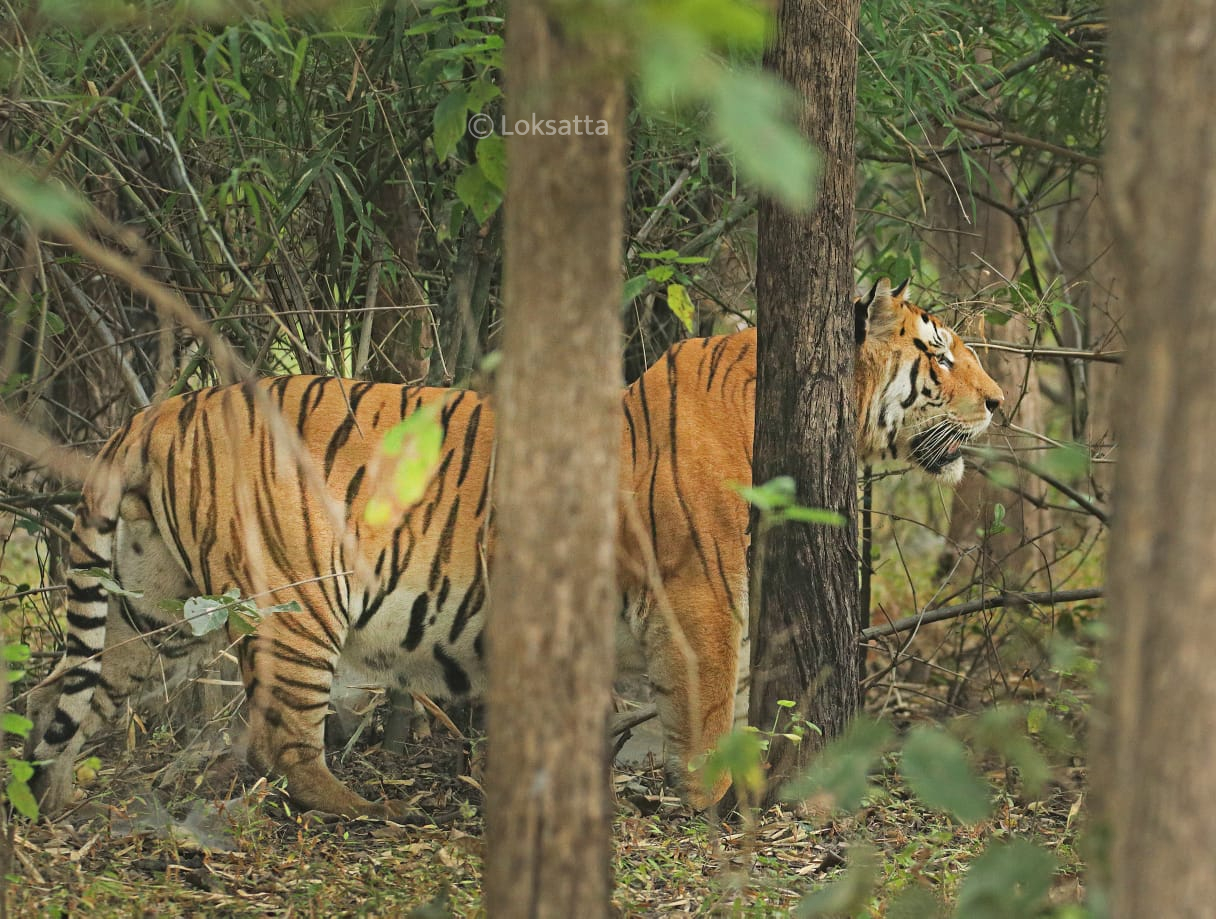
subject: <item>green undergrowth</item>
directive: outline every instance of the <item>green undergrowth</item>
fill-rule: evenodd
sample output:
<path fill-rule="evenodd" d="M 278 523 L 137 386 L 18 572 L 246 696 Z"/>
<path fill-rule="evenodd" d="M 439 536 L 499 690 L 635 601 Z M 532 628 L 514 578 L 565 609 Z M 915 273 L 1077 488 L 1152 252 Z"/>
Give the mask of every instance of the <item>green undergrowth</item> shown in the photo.
<path fill-rule="evenodd" d="M 405 797 L 426 813 L 453 812 L 456 816 L 443 826 L 406 827 L 365 820 L 325 824 L 295 812 L 263 783 L 255 786 L 256 806 L 218 811 L 208 802 L 225 797 L 224 792 L 162 790 L 157 805 L 146 790 L 159 781 L 175 752 L 169 737 L 150 737 L 133 756 L 109 755 L 76 811 L 56 825 L 19 826 L 9 899 L 11 915 L 178 916 L 481 916 L 482 827 L 475 779 L 459 777 L 458 744 L 441 737 L 410 749 L 404 761 L 375 749 L 357 752 L 336 771 L 365 794 Z M 884 755 L 870 774 L 871 786 L 856 811 L 833 815 L 816 806 L 773 808 L 753 823 L 721 825 L 691 814 L 664 788 L 660 770 L 617 771 L 613 905 L 621 916 L 721 915 L 751 917 L 797 915 L 817 890 L 837 895 L 864 874 L 872 884 L 845 914 L 860 916 L 969 915 L 931 910 L 932 904 L 957 904 L 969 869 L 991 844 L 1024 839 L 1055 858 L 1055 870 L 1043 876 L 1048 892 L 1033 912 L 992 915 L 1080 916 L 1083 867 L 1076 850 L 1084 771 L 1077 767 L 1057 768 L 1038 796 L 1027 801 L 1005 769 L 989 770 L 990 816 L 968 825 L 927 807 L 912 794 L 901 772 L 899 754 Z"/>

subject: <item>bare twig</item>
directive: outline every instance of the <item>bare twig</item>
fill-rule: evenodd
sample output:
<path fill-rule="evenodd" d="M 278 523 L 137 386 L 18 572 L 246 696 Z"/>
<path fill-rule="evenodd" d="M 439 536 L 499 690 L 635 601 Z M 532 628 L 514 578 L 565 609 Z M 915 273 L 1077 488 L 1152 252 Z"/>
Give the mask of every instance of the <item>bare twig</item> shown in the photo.
<path fill-rule="evenodd" d="M 614 714 L 610 720 L 609 732 L 610 736 L 616 736 L 622 734 L 631 729 L 656 717 L 658 713 L 657 707 L 653 702 L 633 710 Z"/>
<path fill-rule="evenodd" d="M 923 625 L 946 620 L 989 609 L 1065 603 L 1101 598 L 1105 592 L 1100 588 L 1086 588 L 1084 589 L 1022 593 L 1002 593 L 966 603 L 929 610 L 918 615 L 862 630 L 861 640 L 866 641 L 911 630 Z"/>
<path fill-rule="evenodd" d="M 0 448 L 6 449 L 29 459 L 63 479 L 76 482 L 83 482 L 91 463 L 91 458 L 71 448 L 57 443 L 8 413 L 0 412 Z"/>
<path fill-rule="evenodd" d="M 107 353 L 111 355 L 117 363 L 122 378 L 135 404 L 141 408 L 150 404 L 150 400 L 138 376 L 120 347 L 117 339 L 104 318 L 88 297 L 72 280 L 57 262 L 52 262 L 51 267 L 53 272 L 64 286 L 71 297 L 107 348 Z"/>
<path fill-rule="evenodd" d="M 999 453 L 990 453 L 988 458 L 1019 468 L 1040 479 L 1066 496 L 1080 507 L 1105 524 L 1109 522 L 1109 513 L 1104 509 L 1100 507 L 1089 498 L 1051 474 L 1034 465 L 1028 463 L 1021 457 L 1005 456 Z"/>
<path fill-rule="evenodd" d="M 653 209 L 629 246 L 626 255 L 626 262 L 632 261 L 636 254 L 638 248 L 643 245 L 657 223 L 665 207 L 673 200 L 690 176 L 693 169 L 698 167 L 702 155 L 698 152 L 681 172 Z"/>
<path fill-rule="evenodd" d="M 1016 132 L 1007 130 L 1002 125 L 987 125 L 964 117 L 954 116 L 951 120 L 956 127 L 1006 141 L 1011 144 L 1043 150 L 1059 157 L 1083 164 L 1097 167 L 1102 164 L 1099 158 L 1080 153 L 1073 150 Z"/>
<path fill-rule="evenodd" d="M 1050 359 L 1081 360 L 1117 364 L 1123 363 L 1124 350 L 1108 351 L 1091 351 L 1082 349 L 1043 347 L 1033 347 L 1010 342 L 994 341 L 966 338 L 966 343 L 975 348 L 1022 354 L 1032 359 Z"/>

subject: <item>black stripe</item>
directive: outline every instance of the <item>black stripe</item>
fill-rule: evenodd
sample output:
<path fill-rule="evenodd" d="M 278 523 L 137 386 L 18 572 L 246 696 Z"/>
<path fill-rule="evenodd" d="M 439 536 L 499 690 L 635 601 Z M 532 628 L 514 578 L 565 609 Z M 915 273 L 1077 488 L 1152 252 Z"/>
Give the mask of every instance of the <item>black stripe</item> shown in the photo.
<path fill-rule="evenodd" d="M 329 702 L 328 697 L 311 703 L 300 700 L 285 688 L 279 685 L 274 685 L 271 689 L 271 696 L 282 705 L 295 711 L 300 712 L 315 711 L 328 708 Z"/>
<path fill-rule="evenodd" d="M 67 593 L 69 602 L 84 604 L 95 604 L 105 602 L 107 594 L 100 584 L 87 588 L 78 586 L 74 580 L 69 580 Z"/>
<path fill-rule="evenodd" d="M 637 440 L 635 424 L 627 402 L 623 400 L 622 406 L 627 427 L 629 432 L 631 451 L 631 459 L 633 464 L 637 464 Z"/>
<path fill-rule="evenodd" d="M 277 638 L 272 641 L 272 645 L 269 653 L 277 659 L 283 661 L 320 670 L 325 670 L 332 674 L 336 671 L 334 665 L 327 657 L 323 658 L 311 657 L 295 647 Z"/>
<path fill-rule="evenodd" d="M 433 648 L 433 655 L 442 668 L 444 681 L 453 696 L 461 696 L 467 694 L 471 686 L 469 678 L 466 672 L 456 659 L 445 653 L 437 643 Z"/>
<path fill-rule="evenodd" d="M 669 362 L 668 373 L 668 386 L 670 397 L 668 435 L 669 441 L 668 448 L 670 461 L 673 489 L 687 524 L 687 530 L 701 564 L 703 572 L 707 580 L 711 577 L 710 568 L 700 532 L 697 527 L 680 483 L 677 458 L 679 451 L 677 439 L 677 409 L 678 383 L 675 365 Z"/>
<path fill-rule="evenodd" d="M 911 364 L 909 375 L 910 394 L 899 404 L 905 409 L 909 407 L 915 402 L 918 397 L 918 388 L 917 383 L 918 369 L 920 361 L 916 360 Z"/>
<path fill-rule="evenodd" d="M 365 474 L 366 466 L 360 465 L 353 475 L 347 487 L 345 498 L 345 502 L 348 508 L 352 505 L 357 496 Z"/>
<path fill-rule="evenodd" d="M 421 642 L 424 631 L 429 598 L 425 591 L 416 598 L 411 608 L 410 620 L 407 632 L 400 646 L 406 650 L 411 652 L 415 650 Z"/>
<path fill-rule="evenodd" d="M 317 683 L 291 678 L 281 674 L 276 674 L 274 678 L 278 684 L 295 688 L 307 691 L 314 691 L 328 696 L 331 691 L 331 685 L 329 682 L 323 683 Z"/>
<path fill-rule="evenodd" d="M 472 411 L 466 427 L 463 453 L 460 471 L 457 480 L 457 487 L 462 486 L 467 475 L 476 444 L 476 438 L 483 406 L 480 401 Z"/>
<path fill-rule="evenodd" d="M 445 404 L 441 410 L 440 420 L 446 437 L 447 430 L 451 420 L 458 408 L 469 394 L 467 390 L 462 390 L 453 398 L 448 398 Z"/>
<path fill-rule="evenodd" d="M 64 678 L 62 682 L 62 695 L 72 695 L 95 688 L 101 681 L 101 676 L 100 672 L 83 668 L 73 668 Z"/>
<path fill-rule="evenodd" d="M 424 511 L 422 526 L 422 532 L 425 533 L 429 531 L 435 512 L 443 500 L 446 488 L 446 475 L 455 451 L 451 448 L 444 456 L 432 477 L 432 482 L 436 483 L 434 494 Z"/>
<path fill-rule="evenodd" d="M 94 617 L 79 613 L 69 608 L 66 616 L 68 624 L 75 630 L 85 631 L 103 627 L 106 625 L 106 615 Z"/>
<path fill-rule="evenodd" d="M 706 385 L 706 392 L 712 388 L 714 378 L 721 359 L 730 342 L 730 336 L 724 335 L 717 344 L 713 347 L 713 358 L 710 365 L 710 370 Z"/>
<path fill-rule="evenodd" d="M 449 562 L 454 541 L 456 525 L 460 504 L 460 495 L 456 494 L 452 502 L 448 517 L 440 536 L 439 544 L 433 558 L 428 584 L 428 590 L 434 591 L 438 588 L 441 577 Z"/>
<path fill-rule="evenodd" d="M 449 643 L 454 644 L 458 639 L 470 619 L 479 612 L 484 604 L 486 594 L 483 581 L 481 565 L 476 565 L 474 579 L 465 593 L 459 606 L 451 626 L 449 636 Z"/>
<path fill-rule="evenodd" d="M 54 717 L 43 738 L 44 742 L 53 746 L 59 746 L 65 743 L 73 737 L 79 729 L 79 723 L 69 714 L 61 708 L 57 708 Z"/>
<path fill-rule="evenodd" d="M 739 365 L 745 362 L 750 352 L 751 348 L 750 344 L 745 344 L 739 351 L 728 367 L 723 371 L 723 385 L 725 385 L 725 381 L 735 370 Z"/>

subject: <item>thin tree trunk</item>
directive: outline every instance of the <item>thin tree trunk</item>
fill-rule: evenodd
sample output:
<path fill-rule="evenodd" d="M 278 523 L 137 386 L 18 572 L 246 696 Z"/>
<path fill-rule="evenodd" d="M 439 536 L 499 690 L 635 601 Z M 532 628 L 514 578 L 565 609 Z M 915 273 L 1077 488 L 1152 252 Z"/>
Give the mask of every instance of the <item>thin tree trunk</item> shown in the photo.
<path fill-rule="evenodd" d="M 606 123 L 607 135 L 539 136 L 519 133 L 508 138 L 505 300 L 505 327 L 498 389 L 499 431 L 495 493 L 498 534 L 488 629 L 489 703 L 486 911 L 494 917 L 605 917 L 610 903 L 610 815 L 607 732 L 613 669 L 612 637 L 619 603 L 615 573 L 621 390 L 619 359 L 626 97 L 623 79 L 608 36 L 579 34 L 557 23 L 549 3 L 517 0 L 510 7 L 507 41 L 508 121 L 585 118 Z"/>
<path fill-rule="evenodd" d="M 1125 270 L 1114 255 L 1112 233 L 1104 189 L 1098 177 L 1082 173 L 1074 180 L 1074 199 L 1060 209 L 1055 226 L 1055 245 L 1071 301 L 1078 315 L 1073 339 L 1064 342 L 1086 350 L 1103 351 L 1120 350 L 1124 347 L 1123 322 L 1123 293 Z M 1107 459 L 1115 445 L 1114 397 L 1120 365 L 1079 361 L 1075 371 L 1083 384 L 1078 411 L 1078 433 L 1091 448 L 1096 459 Z M 1107 500 L 1113 482 L 1113 465 L 1095 462 L 1091 471 L 1092 484 L 1098 497 Z M 1062 317 L 1066 333 L 1072 331 L 1072 317 Z"/>
<path fill-rule="evenodd" d="M 839 735 L 860 704 L 856 636 L 861 628 L 858 600 L 856 536 L 856 413 L 853 378 L 855 355 L 852 302 L 852 261 L 858 0 L 785 0 L 780 9 L 777 42 L 766 56 L 766 64 L 790 83 L 805 101 L 799 126 L 824 157 L 824 180 L 818 204 L 810 215 L 793 215 L 766 199 L 759 213 L 758 310 L 758 367 L 754 481 L 760 484 L 782 474 L 794 476 L 800 503 L 841 511 L 850 523 L 840 528 L 788 524 L 772 532 L 759 559 L 763 590 L 751 613 L 752 669 L 749 721 L 768 731 L 781 711 L 778 700 L 795 700 L 799 711 L 819 725 L 827 739 Z M 781 783 L 805 762 L 813 740 L 798 747 L 776 737 L 770 751 L 770 801 Z"/>
<path fill-rule="evenodd" d="M 954 489 L 946 550 L 941 560 L 941 573 L 954 572 L 953 583 L 959 587 L 979 581 L 1004 589 L 1024 587 L 1025 572 L 1039 570 L 1053 557 L 1050 514 L 1019 495 L 1028 494 L 1045 499 L 1046 486 L 1023 470 L 1010 465 L 1001 472 L 1013 472 L 1012 490 L 995 485 L 974 469 L 968 469 L 962 482 Z M 996 200 L 1014 204 L 1014 189 L 998 157 L 975 150 L 973 156 L 979 165 L 970 179 L 956 156 L 949 160 L 953 165 L 947 177 L 931 176 L 926 184 L 931 190 L 929 210 L 937 230 L 931 237 L 944 291 L 961 298 L 983 297 L 1017 279 L 1021 257 L 1017 225 L 1007 213 L 969 195 L 968 182 L 987 182 L 982 192 Z M 1007 396 L 1003 417 L 1027 430 L 1042 430 L 1043 400 L 1033 362 L 1019 355 L 990 352 L 984 356 L 988 371 L 1003 387 Z M 999 338 L 1030 344 L 1034 337 L 1033 327 L 1024 317 L 1014 315 L 1000 329 Z M 988 437 L 995 449 L 1031 445 L 1007 429 Z M 982 314 L 969 323 L 969 333 L 983 337 L 986 324 Z M 1002 531 L 991 533 L 997 503 L 1005 508 Z"/>
<path fill-rule="evenodd" d="M 1210 858 L 1216 847 L 1216 636 L 1209 623 L 1216 602 L 1216 465 L 1211 462 L 1212 431 L 1216 428 L 1216 378 L 1210 365 L 1216 350 L 1216 313 L 1210 293 L 1216 286 L 1216 178 L 1210 153 L 1216 133 L 1210 88 L 1216 84 L 1216 6 L 1210 1 L 1112 2 L 1112 78 L 1107 176 L 1117 258 L 1126 271 L 1130 323 L 1128 359 L 1120 392 L 1120 463 L 1116 475 L 1116 508 L 1108 570 L 1112 632 L 1107 679 L 1110 690 L 1105 733 L 1095 752 L 1096 788 L 1111 835 L 1112 916 L 1210 917 L 1216 898 L 1216 877 Z"/>

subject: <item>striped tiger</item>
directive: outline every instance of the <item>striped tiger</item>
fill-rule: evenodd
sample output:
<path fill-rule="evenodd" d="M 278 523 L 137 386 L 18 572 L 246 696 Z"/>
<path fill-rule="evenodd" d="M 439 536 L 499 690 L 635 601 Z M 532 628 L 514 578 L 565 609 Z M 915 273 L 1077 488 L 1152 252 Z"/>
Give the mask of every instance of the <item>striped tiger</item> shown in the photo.
<path fill-rule="evenodd" d="M 32 697 L 29 754 L 39 764 L 32 785 L 45 813 L 56 814 L 71 798 L 74 761 L 87 739 L 128 701 L 191 673 L 216 647 L 216 636 L 196 637 L 162 601 L 237 590 L 262 606 L 296 604 L 264 617 L 238 648 L 249 710 L 249 757 L 257 767 L 285 778 L 289 794 L 301 807 L 348 815 L 401 816 L 401 802 L 370 802 L 333 777 L 324 760 L 324 726 L 336 677 L 362 679 L 446 698 L 485 691 L 483 628 L 495 536 L 490 520 L 494 426 L 491 401 L 472 392 L 380 384 L 313 376 L 293 376 L 191 392 L 142 411 L 111 437 L 94 462 L 71 533 L 66 657 Z M 696 765 L 731 726 L 747 594 L 748 507 L 731 484 L 751 481 L 757 332 L 750 330 L 678 343 L 624 392 L 622 401 L 619 644 L 638 650 L 654 689 L 672 763 L 690 805 L 704 808 L 724 795 L 729 778 L 703 783 Z M 904 459 L 948 483 L 961 477 L 963 445 L 986 428 L 1003 395 L 958 336 L 882 280 L 857 306 L 858 447 L 864 460 Z M 422 498 L 385 523 L 369 523 L 364 511 L 378 484 L 378 442 L 398 421 L 430 405 L 443 429 L 441 458 Z"/>

